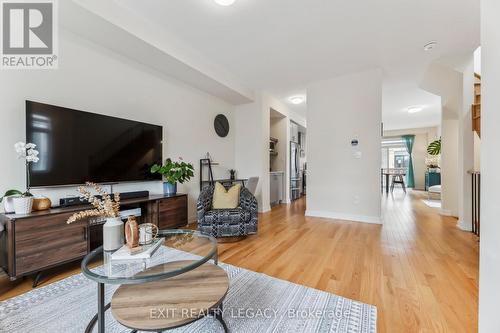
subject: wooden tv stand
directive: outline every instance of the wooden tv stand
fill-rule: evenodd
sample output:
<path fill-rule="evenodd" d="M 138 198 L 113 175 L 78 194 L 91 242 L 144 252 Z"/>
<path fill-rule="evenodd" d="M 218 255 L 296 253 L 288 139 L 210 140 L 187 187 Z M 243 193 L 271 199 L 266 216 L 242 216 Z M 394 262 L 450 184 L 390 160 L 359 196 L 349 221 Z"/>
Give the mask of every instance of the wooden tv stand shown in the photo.
<path fill-rule="evenodd" d="M 85 205 L 60 208 L 55 208 L 44 211 L 34 212 L 28 215 L 0 214 L 0 219 L 5 225 L 5 230 L 0 237 L 0 258 L 1 266 L 12 280 L 70 262 L 81 259 L 92 250 L 102 245 L 102 224 L 96 224 L 86 219 L 68 225 L 66 221 L 73 213 L 91 208 Z M 161 229 L 172 229 L 188 225 L 187 194 L 178 194 L 174 196 L 152 195 L 145 197 L 121 200 L 121 209 L 141 208 L 141 215 L 138 219 L 138 223 L 154 223 Z M 34 286 L 39 278 L 38 273 Z"/>

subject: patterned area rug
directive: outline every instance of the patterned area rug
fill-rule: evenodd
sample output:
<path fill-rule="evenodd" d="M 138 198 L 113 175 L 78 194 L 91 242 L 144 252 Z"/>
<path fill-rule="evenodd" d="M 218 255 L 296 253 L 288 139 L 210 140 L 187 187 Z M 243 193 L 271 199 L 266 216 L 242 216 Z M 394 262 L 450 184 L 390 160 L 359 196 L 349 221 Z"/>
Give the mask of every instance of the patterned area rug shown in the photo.
<path fill-rule="evenodd" d="M 371 333 L 376 332 L 377 307 L 306 287 L 226 264 L 220 264 L 228 273 L 230 280 L 230 288 L 224 303 L 224 318 L 231 332 L 246 332 L 250 333 L 263 332 L 289 332 Z M 0 332 L 16 332 L 57 333 L 83 332 L 91 318 L 95 315 L 97 307 L 97 284 L 78 274 L 47 286 L 38 288 L 15 298 L 0 303 Z M 182 332 L 224 332 L 218 321 L 211 317 L 206 317 L 187 326 L 169 331 L 177 333 Z M 115 321 L 108 310 L 106 316 L 106 333 L 131 332 Z M 193 259 L 192 255 L 173 250 L 166 250 L 173 260 Z M 106 298 L 108 302 L 118 286 L 106 285 Z"/>

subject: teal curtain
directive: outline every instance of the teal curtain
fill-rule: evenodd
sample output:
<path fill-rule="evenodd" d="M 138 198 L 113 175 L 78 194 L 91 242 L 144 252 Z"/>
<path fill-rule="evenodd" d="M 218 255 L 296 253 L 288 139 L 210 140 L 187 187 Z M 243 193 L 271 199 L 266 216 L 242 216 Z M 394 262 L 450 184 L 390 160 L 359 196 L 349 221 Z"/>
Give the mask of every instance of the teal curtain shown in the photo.
<path fill-rule="evenodd" d="M 409 156 L 409 165 L 407 175 L 407 187 L 409 188 L 413 188 L 415 187 L 414 176 L 414 172 L 412 154 L 413 147 L 415 139 L 415 135 L 403 135 L 402 138 L 405 144 L 407 152 L 408 152 Z"/>

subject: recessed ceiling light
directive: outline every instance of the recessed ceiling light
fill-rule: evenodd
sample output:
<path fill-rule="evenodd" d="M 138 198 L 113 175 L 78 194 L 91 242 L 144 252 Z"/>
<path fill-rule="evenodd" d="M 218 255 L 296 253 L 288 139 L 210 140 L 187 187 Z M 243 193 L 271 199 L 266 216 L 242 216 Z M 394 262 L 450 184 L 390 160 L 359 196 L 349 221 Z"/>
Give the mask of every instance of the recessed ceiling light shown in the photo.
<path fill-rule="evenodd" d="M 229 6 L 233 4 L 234 4 L 235 0 L 214 0 L 216 3 L 222 6 Z"/>
<path fill-rule="evenodd" d="M 289 99 L 291 103 L 296 105 L 301 104 L 305 101 L 305 97 L 303 96 L 292 96 L 294 97 L 290 97 L 290 99 Z"/>
<path fill-rule="evenodd" d="M 423 109 L 423 107 L 419 106 L 410 106 L 412 107 L 408 107 L 407 110 L 408 113 L 417 113 L 422 111 Z"/>
<path fill-rule="evenodd" d="M 424 45 L 424 51 L 429 51 L 433 49 L 437 46 L 437 42 L 436 41 L 432 41 Z"/>

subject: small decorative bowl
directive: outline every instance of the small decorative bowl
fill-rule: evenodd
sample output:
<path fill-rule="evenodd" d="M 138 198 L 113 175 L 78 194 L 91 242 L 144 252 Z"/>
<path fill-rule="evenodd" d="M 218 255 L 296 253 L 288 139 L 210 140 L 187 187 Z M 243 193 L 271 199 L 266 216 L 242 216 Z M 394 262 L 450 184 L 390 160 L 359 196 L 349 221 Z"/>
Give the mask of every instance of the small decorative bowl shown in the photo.
<path fill-rule="evenodd" d="M 41 211 L 46 210 L 51 208 L 51 203 L 50 199 L 46 198 L 34 198 L 33 203 L 33 211 Z"/>

